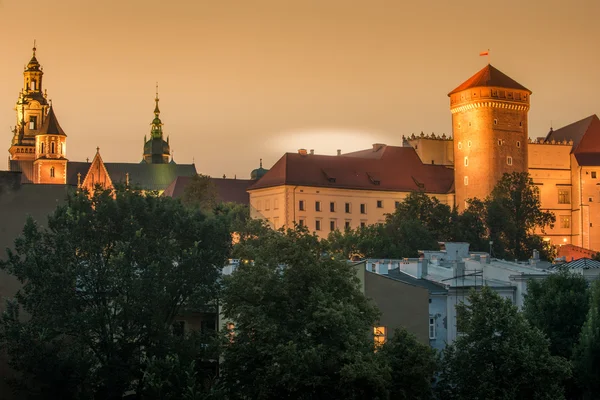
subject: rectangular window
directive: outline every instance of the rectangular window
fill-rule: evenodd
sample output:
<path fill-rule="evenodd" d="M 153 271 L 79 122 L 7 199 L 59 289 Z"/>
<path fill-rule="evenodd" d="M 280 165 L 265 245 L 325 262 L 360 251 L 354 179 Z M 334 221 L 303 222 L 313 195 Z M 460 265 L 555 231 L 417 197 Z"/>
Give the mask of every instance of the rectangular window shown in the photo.
<path fill-rule="evenodd" d="M 259 212 L 261 209 L 262 203 L 259 199 L 256 203 L 256 208 Z"/>
<path fill-rule="evenodd" d="M 336 229 L 336 222 L 335 220 L 331 220 L 330 223 L 330 231 L 335 231 Z"/>
<path fill-rule="evenodd" d="M 315 223 L 315 229 L 316 231 L 320 231 L 321 229 L 321 220 L 316 220 Z"/>
<path fill-rule="evenodd" d="M 360 203 L 360 213 L 362 214 L 366 214 L 366 204 L 362 203 L 361 205 Z"/>
<path fill-rule="evenodd" d="M 360 224 L 361 229 L 362 228 L 366 227 L 366 222 L 362 221 Z"/>
<path fill-rule="evenodd" d="M 55 169 L 56 168 L 52 167 L 50 169 L 50 177 L 54 178 L 55 176 Z"/>
<path fill-rule="evenodd" d="M 507 159 L 507 163 L 508 165 L 512 165 L 513 163 L 512 157 L 508 156 Z"/>
<path fill-rule="evenodd" d="M 592 171 L 591 174 L 591 178 L 593 179 L 597 179 L 597 175 L 596 171 Z"/>
<path fill-rule="evenodd" d="M 568 190 L 560 190 L 559 188 L 558 193 L 558 203 L 561 204 L 570 204 L 570 191 Z"/>
<path fill-rule="evenodd" d="M 274 210 L 277 210 L 279 208 L 278 199 L 274 199 L 274 207 L 273 205 Z"/>
<path fill-rule="evenodd" d="M 305 204 L 304 200 L 300 200 L 299 203 L 299 210 L 301 211 L 305 211 Z"/>
<path fill-rule="evenodd" d="M 385 326 L 377 326 L 373 328 L 374 342 L 375 348 L 378 349 L 382 347 L 386 341 L 387 337 L 387 331 Z"/>
<path fill-rule="evenodd" d="M 304 219 L 300 219 L 298 222 L 298 224 L 300 227 L 304 227 L 305 225 L 305 221 Z"/>
<path fill-rule="evenodd" d="M 320 201 L 316 201 L 315 204 L 315 211 L 320 212 L 321 210 L 321 203 Z"/>
<path fill-rule="evenodd" d="M 351 213 L 351 204 L 349 203 L 345 203 L 345 213 Z"/>
<path fill-rule="evenodd" d="M 351 221 L 345 221 L 345 229 L 350 229 L 351 227 Z"/>
<path fill-rule="evenodd" d="M 399 201 L 395 201 L 395 208 L 398 208 L 400 206 L 401 202 Z"/>
<path fill-rule="evenodd" d="M 30 116 L 29 125 L 29 129 L 31 130 L 35 130 L 37 126 L 37 117 L 35 116 Z"/>
<path fill-rule="evenodd" d="M 429 318 L 429 339 L 431 340 L 436 339 L 436 329 L 435 318 Z"/>
<path fill-rule="evenodd" d="M 335 202 L 330 202 L 330 212 L 334 212 L 336 211 Z"/>
<path fill-rule="evenodd" d="M 570 228 L 570 216 L 560 216 L 560 227 L 563 228 Z"/>
<path fill-rule="evenodd" d="M 465 186 L 468 185 L 469 180 L 467 175 L 466 177 L 465 175 L 464 180 L 464 184 Z"/>
<path fill-rule="evenodd" d="M 273 225 L 274 229 L 279 229 L 280 227 L 279 223 L 279 219 L 278 217 L 274 217 L 273 220 Z"/>
<path fill-rule="evenodd" d="M 270 210 L 270 200 L 265 200 L 265 210 Z"/>
<path fill-rule="evenodd" d="M 383 208 L 383 201 L 381 200 L 377 200 L 377 208 Z"/>

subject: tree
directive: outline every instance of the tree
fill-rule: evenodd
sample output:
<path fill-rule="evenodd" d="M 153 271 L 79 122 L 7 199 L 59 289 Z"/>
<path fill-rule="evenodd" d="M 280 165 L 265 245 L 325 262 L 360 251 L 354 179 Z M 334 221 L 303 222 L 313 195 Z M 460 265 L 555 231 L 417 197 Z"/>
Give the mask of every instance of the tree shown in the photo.
<path fill-rule="evenodd" d="M 430 346 L 419 343 L 413 335 L 409 333 L 404 329 L 399 329 L 394 332 L 393 337 L 386 342 L 377 354 L 382 358 L 381 362 L 387 364 L 391 369 L 390 392 L 390 399 L 407 400 L 414 400 L 412 399 L 424 400 L 433 398 L 432 386 L 437 368 L 437 360 L 435 351 Z"/>
<path fill-rule="evenodd" d="M 562 383 L 570 374 L 569 363 L 561 357 L 551 355 L 549 351 L 549 342 L 540 330 L 531 326 L 509 299 L 504 299 L 486 285 L 480 292 L 472 291 L 468 299 L 469 304 L 460 303 L 457 307 L 458 323 L 461 327 L 462 334 L 444 350 L 441 373 L 438 386 L 440 398 L 447 399 L 564 399 Z"/>
<path fill-rule="evenodd" d="M 496 185 L 486 202 L 487 216 L 487 224 L 490 234 L 490 238 L 493 242 L 493 250 L 496 255 L 503 258 L 525 260 L 529 259 L 534 249 L 542 250 L 541 255 L 547 258 L 548 254 L 544 252 L 545 248 L 540 248 L 541 244 L 539 238 L 535 233 L 536 228 L 542 230 L 547 226 L 552 227 L 555 220 L 554 214 L 548 211 L 542 211 L 539 196 L 539 190 L 534 184 L 528 173 L 519 173 L 515 172 L 510 174 L 506 173 Z"/>
<path fill-rule="evenodd" d="M 181 200 L 183 204 L 189 207 L 193 207 L 198 208 L 206 213 L 210 213 L 217 204 L 218 196 L 216 187 L 209 176 L 199 174 L 195 174 L 191 179 L 187 186 L 185 188 Z"/>
<path fill-rule="evenodd" d="M 588 312 L 589 304 L 588 284 L 584 276 L 572 274 L 568 270 L 550 275 L 542 280 L 532 280 L 528 282 L 523 311 L 524 315 L 531 324 L 541 330 L 550 340 L 550 353 L 571 360 L 574 346 L 577 342 Z"/>
<path fill-rule="evenodd" d="M 217 218 L 209 218 L 198 211 L 184 208 L 178 200 L 126 190 L 108 191 L 97 190 L 91 196 L 84 192 L 69 195 L 66 203 L 49 216 L 47 229 L 29 219 L 8 258 L 0 267 L 16 277 L 23 285 L 0 322 L 0 343 L 10 356 L 10 364 L 22 375 L 21 386 L 27 388 L 31 398 L 88 398 L 117 399 L 129 390 L 137 391 L 143 387 L 143 359 L 161 358 L 174 353 L 171 323 L 181 310 L 210 304 L 216 296 L 220 271 L 229 252 L 231 240 L 225 224 Z M 21 309 L 27 314 L 27 318 L 20 318 Z"/>
<path fill-rule="evenodd" d="M 455 210 L 451 223 L 453 241 L 470 243 L 470 251 L 489 251 L 488 232 L 486 221 L 486 206 L 484 202 L 475 198 L 467 200 L 468 206 L 460 215 Z"/>
<path fill-rule="evenodd" d="M 593 399 L 597 397 L 600 392 L 600 280 L 596 280 L 591 286 L 590 295 L 590 308 L 585 322 L 581 331 L 579 341 L 574 351 L 574 368 L 576 375 L 578 381 L 585 394 L 585 399 Z"/>
<path fill-rule="evenodd" d="M 243 263 L 231 276 L 225 277 L 221 300 L 223 317 L 235 324 L 233 330 L 225 330 L 225 341 L 221 371 L 221 385 L 230 399 L 265 399 L 288 398 L 302 399 L 325 398 L 384 398 L 387 394 L 388 368 L 378 363 L 370 336 L 378 318 L 378 312 L 362 293 L 352 266 L 328 256 L 318 238 L 300 227 L 283 231 L 266 230 L 260 237 L 261 247 L 255 247 L 249 256 L 254 262 Z"/>

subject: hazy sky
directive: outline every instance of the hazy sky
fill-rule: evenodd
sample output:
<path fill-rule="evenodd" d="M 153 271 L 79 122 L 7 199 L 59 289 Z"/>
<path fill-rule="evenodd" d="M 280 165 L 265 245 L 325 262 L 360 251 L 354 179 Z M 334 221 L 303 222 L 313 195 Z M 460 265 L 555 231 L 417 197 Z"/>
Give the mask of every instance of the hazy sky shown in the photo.
<path fill-rule="evenodd" d="M 156 80 L 160 84 L 161 116 L 177 162 L 190 163 L 194 159 L 199 173 L 246 177 L 262 157 L 268 168 L 285 152 L 307 147 L 322 155 L 365 148 L 376 142 L 401 146 L 401 135 L 423 132 L 452 133 L 447 93 L 483 67 L 487 61 L 478 52 L 491 48 L 491 63 L 531 90 L 530 137 L 544 136 L 552 123 L 556 128 L 600 112 L 600 41 L 600 0 L 409 1 L 399 0 L 33 0 L 0 0 L 0 37 L 2 60 L 0 71 L 0 147 L 8 149 L 15 120 L 13 108 L 22 84 L 23 65 L 30 59 L 33 39 L 37 39 L 38 59 L 44 68 L 44 83 L 68 140 L 68 158 L 79 162 L 93 156 L 97 145 L 105 161 L 137 162 L 141 159 L 144 134 L 149 134 Z"/>

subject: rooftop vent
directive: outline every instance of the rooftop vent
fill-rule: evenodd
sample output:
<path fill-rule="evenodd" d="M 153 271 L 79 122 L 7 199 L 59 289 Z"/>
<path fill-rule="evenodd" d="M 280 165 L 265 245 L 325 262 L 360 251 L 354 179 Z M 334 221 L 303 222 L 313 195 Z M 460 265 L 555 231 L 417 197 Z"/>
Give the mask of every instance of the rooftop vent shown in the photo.
<path fill-rule="evenodd" d="M 338 148 L 337 152 L 337 156 L 341 156 L 342 153 L 340 148 L 339 150 Z"/>
<path fill-rule="evenodd" d="M 380 143 L 376 143 L 372 145 L 373 147 L 373 152 L 376 152 L 380 150 L 386 146 L 386 144 Z"/>
<path fill-rule="evenodd" d="M 298 151 L 298 155 L 299 154 L 304 156 L 307 155 L 307 150 L 305 149 L 299 149 Z"/>

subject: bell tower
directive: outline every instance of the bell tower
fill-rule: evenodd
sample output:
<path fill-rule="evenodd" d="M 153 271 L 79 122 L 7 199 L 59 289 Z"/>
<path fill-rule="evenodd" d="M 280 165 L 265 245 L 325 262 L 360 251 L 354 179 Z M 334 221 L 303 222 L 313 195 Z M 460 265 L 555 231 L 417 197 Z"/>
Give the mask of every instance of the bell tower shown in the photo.
<path fill-rule="evenodd" d="M 158 93 L 158 83 L 156 89 L 155 105 L 154 114 L 155 116 L 151 124 L 151 136 L 149 140 L 144 139 L 144 146 L 142 163 L 155 164 L 165 164 L 169 163 L 170 149 L 169 140 L 165 141 L 163 137 L 163 129 L 162 131 L 163 124 L 160 118 L 159 100 Z"/>
<path fill-rule="evenodd" d="M 38 184 L 66 184 L 67 167 L 66 148 L 66 135 L 58 122 L 52 106 L 50 106 L 49 111 L 42 126 L 35 137 L 35 160 L 33 163 L 33 183 Z"/>
<path fill-rule="evenodd" d="M 12 160 L 29 160 L 33 161 L 35 158 L 35 137 L 43 125 L 48 114 L 49 105 L 46 94 L 43 90 L 43 70 L 36 57 L 36 47 L 34 41 L 33 54 L 23 73 L 23 87 L 20 93 L 17 101 L 15 110 L 17 119 L 15 127 L 12 132 L 13 138 L 9 150 Z"/>
<path fill-rule="evenodd" d="M 523 172 L 528 171 L 528 115 L 531 91 L 489 64 L 448 94 L 452 116 L 456 204 L 459 210 L 464 210 L 468 199 L 473 198 L 486 199 L 504 173 Z"/>

